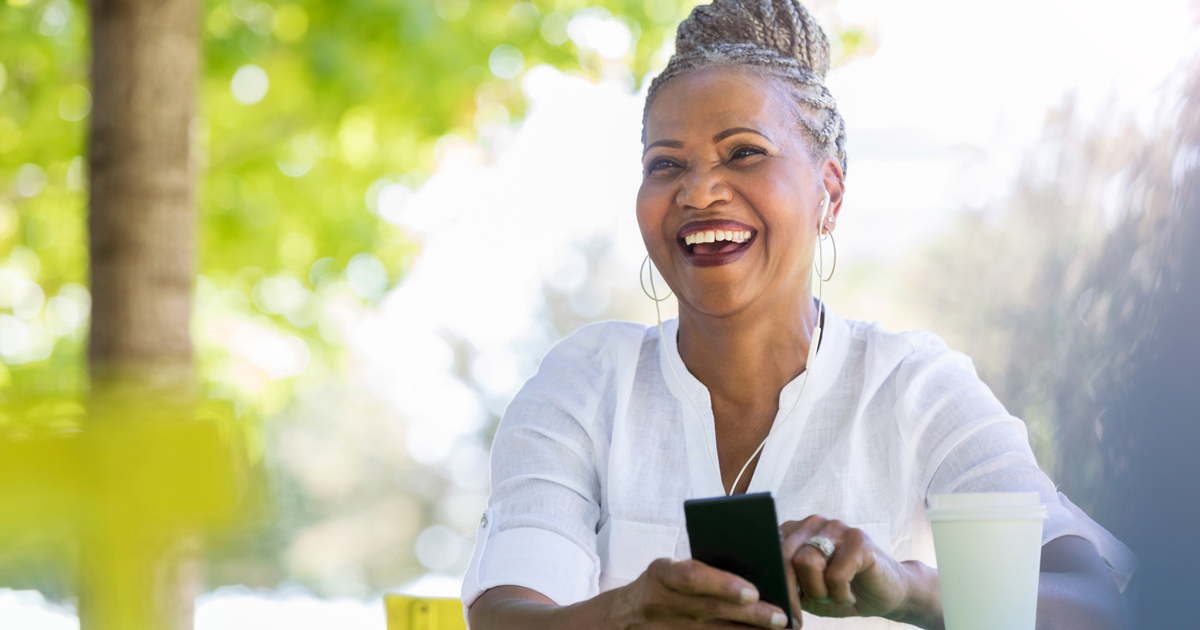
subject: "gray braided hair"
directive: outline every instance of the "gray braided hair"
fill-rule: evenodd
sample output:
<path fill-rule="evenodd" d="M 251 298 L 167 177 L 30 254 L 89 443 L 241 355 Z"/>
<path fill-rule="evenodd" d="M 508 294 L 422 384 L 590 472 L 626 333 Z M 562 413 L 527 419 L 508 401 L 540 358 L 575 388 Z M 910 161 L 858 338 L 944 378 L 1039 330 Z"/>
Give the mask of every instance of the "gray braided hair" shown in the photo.
<path fill-rule="evenodd" d="M 830 46 L 824 31 L 798 0 L 713 0 L 712 4 L 695 7 L 689 17 L 679 25 L 676 38 L 676 51 L 661 74 L 654 79 L 649 88 L 644 111 L 642 139 L 645 144 L 645 119 L 657 93 L 667 82 L 690 71 L 709 66 L 747 66 L 766 76 L 777 78 L 789 84 L 798 108 L 799 121 L 814 155 L 827 155 L 837 159 L 844 173 L 847 167 L 845 125 L 833 97 L 823 82 L 830 65 Z"/>

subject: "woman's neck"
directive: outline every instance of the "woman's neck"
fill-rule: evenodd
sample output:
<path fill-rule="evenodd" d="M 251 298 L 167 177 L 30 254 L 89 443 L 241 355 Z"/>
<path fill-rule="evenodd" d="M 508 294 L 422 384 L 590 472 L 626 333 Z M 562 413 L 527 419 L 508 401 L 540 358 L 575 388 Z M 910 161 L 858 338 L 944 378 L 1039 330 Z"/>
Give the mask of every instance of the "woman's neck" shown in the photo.
<path fill-rule="evenodd" d="M 680 304 L 678 345 L 680 356 L 690 372 L 707 387 L 711 395 L 728 401 L 750 405 L 766 402 L 777 403 L 779 393 L 784 386 L 803 372 L 814 326 L 817 321 L 817 309 L 809 293 L 805 292 L 801 298 L 765 312 L 748 310 L 726 317 L 711 317 Z"/>

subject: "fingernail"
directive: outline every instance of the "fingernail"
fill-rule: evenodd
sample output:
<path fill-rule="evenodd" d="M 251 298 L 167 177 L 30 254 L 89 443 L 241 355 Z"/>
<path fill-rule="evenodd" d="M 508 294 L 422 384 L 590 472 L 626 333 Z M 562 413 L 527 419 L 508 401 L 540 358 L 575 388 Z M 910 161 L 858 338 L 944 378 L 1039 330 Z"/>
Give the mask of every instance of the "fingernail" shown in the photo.
<path fill-rule="evenodd" d="M 820 604 L 829 604 L 833 601 L 832 600 L 827 598 L 825 599 L 814 599 L 813 601 Z"/>
<path fill-rule="evenodd" d="M 796 617 L 792 616 L 792 628 L 796 629 L 801 628 L 801 624 L 800 620 Z"/>
<path fill-rule="evenodd" d="M 771 626 L 778 628 L 783 628 L 787 626 L 788 619 L 786 615 L 781 612 L 774 612 L 771 619 Z"/>
<path fill-rule="evenodd" d="M 751 603 L 756 602 L 759 598 L 759 594 L 757 590 L 751 587 L 746 587 L 741 589 L 740 596 L 743 603 Z"/>
<path fill-rule="evenodd" d="M 856 604 L 856 600 L 854 597 L 850 597 L 849 601 L 842 605 L 847 606 L 853 606 Z"/>

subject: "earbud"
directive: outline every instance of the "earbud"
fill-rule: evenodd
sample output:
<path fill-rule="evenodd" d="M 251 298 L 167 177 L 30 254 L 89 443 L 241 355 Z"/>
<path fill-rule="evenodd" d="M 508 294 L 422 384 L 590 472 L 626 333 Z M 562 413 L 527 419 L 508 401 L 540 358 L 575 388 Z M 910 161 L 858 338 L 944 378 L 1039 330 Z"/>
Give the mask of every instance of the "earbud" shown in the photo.
<path fill-rule="evenodd" d="M 818 234 L 820 234 L 823 229 L 823 227 L 828 216 L 830 201 L 830 195 L 827 189 L 823 194 L 823 198 L 821 206 L 821 216 L 818 225 Z"/>
<path fill-rule="evenodd" d="M 810 370 L 815 361 L 818 347 L 820 343 L 822 331 L 821 322 L 821 316 L 823 301 L 820 296 L 818 299 L 818 306 L 817 321 L 812 332 L 806 363 L 806 370 Z M 818 226 L 818 246 L 823 228 L 828 215 L 830 200 L 830 195 L 827 189 L 823 193 L 823 197 L 821 205 L 821 214 Z M 818 290 L 823 284 L 823 280 L 819 271 L 817 274 Z M 819 291 L 819 297 L 823 292 Z"/>

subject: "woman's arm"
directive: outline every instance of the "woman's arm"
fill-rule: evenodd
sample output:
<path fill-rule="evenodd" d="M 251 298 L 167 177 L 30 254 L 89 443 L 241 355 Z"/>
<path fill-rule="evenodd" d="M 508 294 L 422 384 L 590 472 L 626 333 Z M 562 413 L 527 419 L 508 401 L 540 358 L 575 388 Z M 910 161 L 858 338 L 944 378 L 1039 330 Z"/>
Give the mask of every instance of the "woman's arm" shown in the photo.
<path fill-rule="evenodd" d="M 939 629 L 944 627 L 936 570 L 916 561 L 898 562 L 874 545 L 863 531 L 813 515 L 804 521 L 784 523 L 784 550 L 798 588 L 793 605 L 818 616 L 878 616 L 924 628 Z M 1123 630 L 1124 618 L 1120 596 L 1106 566 L 1090 542 L 1075 536 L 1064 536 L 1046 543 L 1042 548 L 1036 626 L 1038 630 Z M 831 539 L 838 546 L 828 562 L 817 549 L 803 542 L 819 534 Z"/>
<path fill-rule="evenodd" d="M 1081 629 L 1092 630 L 1121 630 L 1125 628 L 1123 607 L 1120 594 L 1109 570 L 1091 543 L 1077 536 L 1064 536 L 1046 543 L 1042 548 L 1037 617 L 1037 630 Z"/>
<path fill-rule="evenodd" d="M 542 593 L 527 588 L 515 586 L 500 586 L 485 591 L 469 608 L 470 628 L 482 630 L 523 630 L 529 628 L 577 628 L 581 630 L 604 629 L 614 627 L 607 622 L 616 590 L 608 591 L 588 600 L 568 606 L 558 606 Z"/>
<path fill-rule="evenodd" d="M 660 559 L 652 563 L 638 579 L 626 586 L 608 591 L 573 605 L 559 606 L 543 594 L 527 588 L 512 586 L 495 587 L 482 594 L 469 609 L 470 626 L 475 630 L 525 630 L 529 628 L 587 630 L 623 630 L 627 628 L 736 628 L 741 627 L 784 628 L 788 620 L 779 608 L 758 600 L 758 593 L 750 583 L 739 577 L 692 560 L 677 561 Z"/>
<path fill-rule="evenodd" d="M 1090 542 L 1077 536 L 1063 536 L 1047 543 L 1042 547 L 1037 610 L 1037 630 L 1121 630 L 1125 629 L 1123 609 L 1119 593 L 1109 571 Z M 925 567 L 926 571 L 912 574 L 919 579 L 908 586 L 910 599 L 905 607 L 910 615 L 909 619 L 893 618 L 926 628 L 943 628 L 936 570 Z"/>

